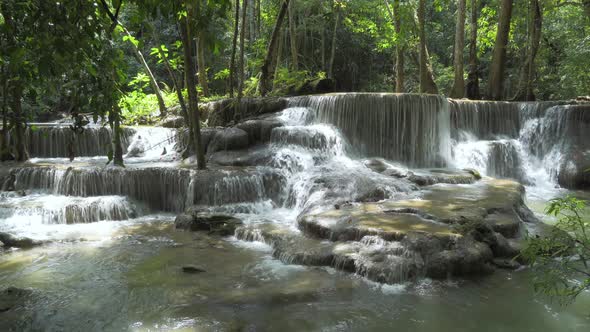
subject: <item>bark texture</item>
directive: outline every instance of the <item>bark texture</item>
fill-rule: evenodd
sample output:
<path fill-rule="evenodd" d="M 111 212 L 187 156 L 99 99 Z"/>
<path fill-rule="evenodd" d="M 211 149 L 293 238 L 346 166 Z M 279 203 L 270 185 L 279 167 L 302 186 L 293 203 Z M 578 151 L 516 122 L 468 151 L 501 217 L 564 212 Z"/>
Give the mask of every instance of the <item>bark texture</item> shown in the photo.
<path fill-rule="evenodd" d="M 477 23 L 478 17 L 479 5 L 478 0 L 471 0 L 470 33 L 469 56 L 469 66 L 468 77 L 466 87 L 466 97 L 470 99 L 477 100 L 481 99 L 479 84 L 479 62 L 477 54 L 477 33 L 478 27 Z"/>
<path fill-rule="evenodd" d="M 465 86 L 463 68 L 463 57 L 465 29 L 466 5 L 466 0 L 458 0 L 457 17 L 455 34 L 454 53 L 454 83 L 450 95 L 451 98 L 463 98 L 465 94 Z"/>
<path fill-rule="evenodd" d="M 501 100 L 504 96 L 504 76 L 506 57 L 508 39 L 509 35 L 511 18 L 512 14 L 513 0 L 501 0 L 501 5 L 498 23 L 498 27 L 494 49 L 492 58 L 492 62 L 490 66 L 490 76 L 488 90 L 488 97 L 493 100 Z"/>
<path fill-rule="evenodd" d="M 276 59 L 277 53 L 277 44 L 279 41 L 280 30 L 286 14 L 289 4 L 289 0 L 284 0 L 282 3 L 281 8 L 277 17 L 275 24 L 263 63 L 261 70 L 260 78 L 258 88 L 260 95 L 265 96 L 272 88 L 272 84 L 274 76 L 273 60 Z"/>

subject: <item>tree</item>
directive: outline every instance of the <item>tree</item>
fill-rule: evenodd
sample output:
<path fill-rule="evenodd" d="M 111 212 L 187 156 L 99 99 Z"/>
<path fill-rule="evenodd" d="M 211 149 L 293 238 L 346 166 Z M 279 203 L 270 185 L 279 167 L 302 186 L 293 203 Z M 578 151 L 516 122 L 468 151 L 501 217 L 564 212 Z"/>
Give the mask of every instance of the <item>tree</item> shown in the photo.
<path fill-rule="evenodd" d="M 238 33 L 240 13 L 240 0 L 235 0 L 234 28 L 233 32 L 231 52 L 229 69 L 230 73 L 229 78 L 229 95 L 232 99 L 234 95 L 235 73 L 236 69 L 235 68 L 235 58 L 236 54 Z"/>
<path fill-rule="evenodd" d="M 291 0 L 289 6 L 288 10 L 289 22 L 289 37 L 290 41 L 291 61 L 291 66 L 294 71 L 298 70 L 298 62 L 297 39 L 297 35 L 296 31 L 294 15 L 295 9 L 295 0 Z"/>
<path fill-rule="evenodd" d="M 206 165 L 203 148 L 201 142 L 200 121 L 200 117 L 198 105 L 197 85 L 196 87 L 194 68 L 191 61 L 193 52 L 192 47 L 192 33 L 194 21 L 193 21 L 195 6 L 195 2 L 190 0 L 185 0 L 184 4 L 186 11 L 181 14 L 180 27 L 183 49 L 185 80 L 187 85 L 188 99 L 189 99 L 188 106 L 189 123 L 192 130 L 188 130 L 192 137 L 192 143 L 197 159 L 197 167 L 200 169 L 205 169 Z"/>
<path fill-rule="evenodd" d="M 401 33 L 401 25 L 400 0 L 393 0 L 393 10 L 391 7 L 388 0 L 384 0 L 386 7 L 388 13 L 393 23 L 395 30 L 396 37 L 395 48 L 395 93 L 402 93 L 405 91 L 404 86 L 404 82 L 405 78 L 404 73 L 404 48 Z"/>
<path fill-rule="evenodd" d="M 540 45 L 542 29 L 542 9 L 539 0 L 531 0 L 529 10 L 530 21 L 529 26 L 528 43 L 527 56 L 521 71 L 519 86 L 516 95 L 513 99 L 523 101 L 533 101 L 536 99 L 533 89 L 536 66 L 535 62 Z"/>
<path fill-rule="evenodd" d="M 119 22 L 118 23 L 120 27 L 121 27 L 125 34 L 124 40 L 128 40 L 132 46 L 132 48 L 137 59 L 144 69 L 145 73 L 147 74 L 152 88 L 157 99 L 161 117 L 165 117 L 167 112 L 166 106 L 160 89 L 155 77 L 154 76 L 143 55 L 138 46 L 139 45 L 139 41 L 131 35 L 128 29 Z"/>
<path fill-rule="evenodd" d="M 466 87 L 466 98 L 477 100 L 480 99 L 479 76 L 479 62 L 477 52 L 478 15 L 478 0 L 471 0 L 470 34 L 469 51 L 469 64 L 468 77 Z"/>
<path fill-rule="evenodd" d="M 238 86 L 238 99 L 242 98 L 243 94 L 244 84 L 245 79 L 244 76 L 244 62 L 245 42 L 244 44 L 245 38 L 246 24 L 247 12 L 248 0 L 242 0 L 242 15 L 240 35 L 240 52 L 238 70 L 239 75 Z"/>
<path fill-rule="evenodd" d="M 334 24 L 332 38 L 331 46 L 331 50 L 328 67 L 327 72 L 327 78 L 333 79 L 334 77 L 333 72 L 334 68 L 334 63 L 336 51 L 337 34 L 339 22 L 340 21 L 341 9 L 342 4 L 336 0 L 333 7 L 334 13 Z"/>
<path fill-rule="evenodd" d="M 276 63 L 277 51 L 277 45 L 280 33 L 280 30 L 286 14 L 289 4 L 289 0 L 282 0 L 282 4 L 276 20 L 274 28 L 268 45 L 266 54 L 261 69 L 260 78 L 258 86 L 258 90 L 261 96 L 265 96 L 272 88 L 272 84 L 274 73 L 274 68 L 272 68 L 272 62 Z"/>
<path fill-rule="evenodd" d="M 498 26 L 490 70 L 490 76 L 488 88 L 488 97 L 493 100 L 501 100 L 504 95 L 504 77 L 508 39 L 510 30 L 510 25 L 512 14 L 513 0 L 501 0 L 501 7 L 498 22 Z"/>
<path fill-rule="evenodd" d="M 425 0 L 419 0 L 418 12 L 419 38 L 419 73 L 420 91 L 421 93 L 438 94 L 438 89 L 433 79 L 431 66 L 429 60 L 428 50 L 426 44 L 425 19 Z"/>
<path fill-rule="evenodd" d="M 559 219 L 547 236 L 538 236 L 529 238 L 521 254 L 524 259 L 529 262 L 535 271 L 534 285 L 535 290 L 551 296 L 555 296 L 564 301 L 572 301 L 583 291 L 590 288 L 590 221 L 581 217 L 586 206 L 586 202 L 570 196 L 551 200 L 546 212 Z"/>
<path fill-rule="evenodd" d="M 464 31 L 466 11 L 466 0 L 458 0 L 457 16 L 455 36 L 454 53 L 454 82 L 453 87 L 450 93 L 450 98 L 462 98 L 465 94 L 465 86 L 463 74 L 463 61 L 464 39 L 465 32 Z"/>

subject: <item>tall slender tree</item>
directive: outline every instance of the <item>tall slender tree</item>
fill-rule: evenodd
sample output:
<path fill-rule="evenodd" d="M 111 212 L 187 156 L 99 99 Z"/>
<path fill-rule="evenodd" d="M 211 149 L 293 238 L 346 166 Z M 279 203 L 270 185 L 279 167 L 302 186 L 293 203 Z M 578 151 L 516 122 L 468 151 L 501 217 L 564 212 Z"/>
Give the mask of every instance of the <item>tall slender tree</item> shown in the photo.
<path fill-rule="evenodd" d="M 248 0 L 243 0 L 242 5 L 242 14 L 240 36 L 240 55 L 238 61 L 238 73 L 239 77 L 238 86 L 238 99 L 242 98 L 243 94 L 244 82 L 244 64 L 245 60 L 244 57 L 245 45 L 244 41 L 245 41 L 246 20 L 247 16 Z"/>
<path fill-rule="evenodd" d="M 525 62 L 521 70 L 519 85 L 514 99 L 524 101 L 535 101 L 534 86 L 534 81 L 536 70 L 535 60 L 539 49 L 542 30 L 543 11 L 539 0 L 530 0 L 529 13 L 530 21 L 529 26 L 527 52 Z"/>
<path fill-rule="evenodd" d="M 457 11 L 456 18 L 457 16 L 454 49 L 454 83 L 450 93 L 450 98 L 463 98 L 465 94 L 465 88 L 463 68 L 463 60 L 464 42 L 465 28 L 466 6 L 466 0 L 457 0 Z"/>
<path fill-rule="evenodd" d="M 438 94 L 438 89 L 435 82 L 434 82 L 432 69 L 430 64 L 428 51 L 426 43 L 425 20 L 425 0 L 419 0 L 419 4 L 417 12 L 418 13 L 419 47 L 419 73 L 420 91 L 421 93 Z"/>
<path fill-rule="evenodd" d="M 235 75 L 236 70 L 235 65 L 235 60 L 236 54 L 239 24 L 240 14 L 239 16 L 240 10 L 240 0 L 235 0 L 234 31 L 233 29 L 232 46 L 231 53 L 229 71 L 230 69 L 229 82 L 229 94 L 232 99 L 234 95 L 234 86 L 236 78 Z"/>
<path fill-rule="evenodd" d="M 477 40 L 478 24 L 477 22 L 478 18 L 479 4 L 478 0 L 471 0 L 470 5 L 471 7 L 470 24 L 469 58 L 469 62 L 468 77 L 466 87 L 466 98 L 477 100 L 480 99 L 479 77 L 479 62 L 477 52 Z"/>
<path fill-rule="evenodd" d="M 341 5 L 339 1 L 335 1 L 333 8 L 334 14 L 334 24 L 332 36 L 331 47 L 331 51 L 328 65 L 327 76 L 328 78 L 333 79 L 334 77 L 334 65 L 337 43 L 337 35 L 338 29 L 341 13 Z"/>
<path fill-rule="evenodd" d="M 258 88 L 260 95 L 264 96 L 272 89 L 272 85 L 274 73 L 273 62 L 276 63 L 277 49 L 277 44 L 279 41 L 280 30 L 288 9 L 289 4 L 289 0 L 282 0 L 282 4 L 277 17 L 275 24 L 267 49 L 266 55 L 261 68 L 260 80 L 259 81 Z"/>
<path fill-rule="evenodd" d="M 290 41 L 291 61 L 291 66 L 292 70 L 298 70 L 298 58 L 297 41 L 297 37 L 294 14 L 295 16 L 295 6 L 296 0 L 291 0 L 289 6 L 288 10 L 289 22 L 289 37 Z"/>
<path fill-rule="evenodd" d="M 490 70 L 490 76 L 488 88 L 488 98 L 495 100 L 501 100 L 504 95 L 504 81 L 506 57 L 511 18 L 512 16 L 513 0 L 501 0 L 501 4 L 498 22 L 498 26 Z"/>

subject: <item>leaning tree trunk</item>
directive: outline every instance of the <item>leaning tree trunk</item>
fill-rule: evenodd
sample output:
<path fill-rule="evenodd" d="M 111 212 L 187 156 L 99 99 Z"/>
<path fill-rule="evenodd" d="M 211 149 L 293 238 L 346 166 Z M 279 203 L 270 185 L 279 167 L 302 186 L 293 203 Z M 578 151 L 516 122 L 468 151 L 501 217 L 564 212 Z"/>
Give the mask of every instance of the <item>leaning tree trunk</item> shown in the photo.
<path fill-rule="evenodd" d="M 5 66 L 2 66 L 2 115 L 2 133 L 0 144 L 0 161 L 6 161 L 12 159 L 12 156 L 9 150 L 9 145 L 8 147 L 9 139 L 8 116 L 8 92 L 9 94 L 8 81 L 7 76 L 5 72 Z"/>
<path fill-rule="evenodd" d="M 283 0 L 283 2 L 276 21 L 267 50 L 267 52 L 261 68 L 261 73 L 258 88 L 260 94 L 264 96 L 271 90 L 273 78 L 274 70 L 272 66 L 273 61 L 276 57 L 277 46 L 278 38 L 280 34 L 280 30 L 289 5 L 289 0 Z"/>
<path fill-rule="evenodd" d="M 329 60 L 327 75 L 328 78 L 332 79 L 334 78 L 333 73 L 335 57 L 337 40 L 337 33 L 340 17 L 340 11 L 339 7 L 335 7 L 335 18 L 332 38 L 331 47 L 330 59 Z"/>
<path fill-rule="evenodd" d="M 291 66 L 292 70 L 298 70 L 298 62 L 297 41 L 297 37 L 295 23 L 294 15 L 295 7 L 295 0 L 291 0 L 289 6 L 288 10 L 289 22 L 289 31 L 291 58 Z"/>
<path fill-rule="evenodd" d="M 510 28 L 510 23 L 512 14 L 513 0 L 501 0 L 501 5 L 498 23 L 498 27 L 491 65 L 490 66 L 490 79 L 488 89 L 488 95 L 491 100 L 500 100 L 503 98 L 504 80 L 504 74 L 506 58 L 507 47 Z"/>
<path fill-rule="evenodd" d="M 244 82 L 245 77 L 244 74 L 244 64 L 245 58 L 244 60 L 245 42 L 244 44 L 245 38 L 245 32 L 246 26 L 247 10 L 248 0 L 243 0 L 242 13 L 241 25 L 240 38 L 240 52 L 238 68 L 239 79 L 238 82 L 238 100 L 242 98 L 243 94 Z"/>
<path fill-rule="evenodd" d="M 134 52 L 136 58 L 140 64 L 141 64 L 149 78 L 151 86 L 157 99 L 161 117 L 165 116 L 167 112 L 166 106 L 160 89 L 155 78 L 144 57 L 140 50 L 136 45 L 136 44 L 131 41 L 130 43 Z M 119 24 L 123 29 L 126 35 L 133 40 L 133 38 L 129 31 L 124 26 L 119 23 Z"/>
<path fill-rule="evenodd" d="M 188 108 L 190 121 L 189 122 L 192 128 L 191 133 L 191 142 L 197 157 L 197 163 L 198 169 L 205 169 L 206 165 L 203 148 L 201 144 L 200 122 L 200 118 L 198 106 L 198 97 L 196 87 L 194 68 L 191 64 L 192 58 L 192 42 L 191 25 L 193 13 L 191 8 L 189 6 L 186 17 L 181 20 L 181 32 L 182 36 L 185 77 L 187 87 L 189 102 L 189 106 Z"/>
<path fill-rule="evenodd" d="M 229 95 L 232 99 L 234 95 L 235 73 L 235 62 L 237 43 L 240 13 L 240 0 L 235 0 L 235 6 L 234 29 L 232 43 L 231 56 L 229 70 L 230 70 L 229 81 Z"/>
<path fill-rule="evenodd" d="M 516 94 L 513 100 L 524 101 L 535 101 L 535 96 L 533 86 L 536 69 L 535 63 L 536 55 L 537 55 L 540 43 L 542 28 L 542 10 L 539 0 L 531 0 L 530 5 L 530 20 L 529 37 L 528 35 L 529 43 L 525 63 L 522 68 L 519 82 L 519 86 Z"/>
<path fill-rule="evenodd" d="M 419 43 L 420 47 L 419 52 L 419 59 L 420 75 L 419 79 L 420 83 L 420 92 L 423 93 L 434 94 L 438 94 L 438 89 L 434 81 L 432 68 L 430 63 L 429 56 L 426 44 L 425 21 L 425 0 L 420 0 L 418 10 L 419 36 Z"/>
<path fill-rule="evenodd" d="M 197 57 L 198 65 L 198 76 L 200 85 L 202 89 L 202 93 L 205 97 L 209 96 L 209 91 L 207 74 L 205 58 L 205 41 L 204 32 L 200 32 L 198 39 Z"/>
<path fill-rule="evenodd" d="M 481 99 L 479 88 L 479 62 L 477 54 L 477 31 L 478 27 L 477 23 L 479 6 L 478 8 L 478 0 L 471 0 L 470 34 L 469 57 L 469 69 L 466 88 L 466 97 L 470 99 L 477 100 Z"/>
<path fill-rule="evenodd" d="M 465 86 L 463 74 L 463 58 L 465 26 L 466 6 L 466 0 L 458 0 L 457 18 L 455 35 L 454 54 L 454 83 L 450 95 L 451 98 L 463 98 L 465 93 Z"/>

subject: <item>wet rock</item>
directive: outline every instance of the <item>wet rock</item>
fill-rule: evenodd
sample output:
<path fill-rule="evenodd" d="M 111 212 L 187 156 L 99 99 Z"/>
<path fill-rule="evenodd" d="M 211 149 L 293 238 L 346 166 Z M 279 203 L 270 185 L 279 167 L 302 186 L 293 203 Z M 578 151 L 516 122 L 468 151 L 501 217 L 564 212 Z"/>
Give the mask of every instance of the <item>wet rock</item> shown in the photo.
<path fill-rule="evenodd" d="M 216 164 L 222 166 L 265 166 L 270 164 L 273 152 L 265 146 L 261 146 L 245 150 L 229 151 L 219 151 L 212 154 L 209 158 L 209 163 Z"/>
<path fill-rule="evenodd" d="M 368 168 L 378 173 L 382 173 L 389 168 L 389 165 L 382 160 L 378 159 L 371 159 L 364 162 L 364 165 Z"/>
<path fill-rule="evenodd" d="M 420 186 L 425 186 L 432 185 L 440 183 L 455 184 L 471 184 L 478 180 L 477 177 L 470 172 L 466 171 L 455 171 L 444 169 L 433 169 L 429 170 L 423 170 L 411 172 L 408 172 L 408 179 L 412 182 Z"/>
<path fill-rule="evenodd" d="M 31 290 L 17 288 L 15 287 L 8 287 L 0 291 L 0 313 L 6 312 L 19 306 L 23 305 L 27 298 L 32 294 Z"/>
<path fill-rule="evenodd" d="M 558 175 L 558 183 L 562 186 L 571 189 L 580 189 L 582 190 L 590 188 L 590 172 L 588 171 L 590 168 L 590 143 L 588 143 L 588 151 L 581 150 L 575 151 L 571 150 L 567 157 L 567 161 L 561 165 Z"/>
<path fill-rule="evenodd" d="M 250 143 L 266 143 L 270 142 L 272 129 L 283 126 L 282 122 L 276 119 L 252 119 L 238 124 L 236 127 L 243 130 L 247 132 Z"/>
<path fill-rule="evenodd" d="M 237 128 L 226 128 L 226 129 L 216 132 L 212 138 L 208 145 L 207 151 L 208 155 L 218 151 L 227 150 L 236 150 L 248 148 L 249 144 L 248 134 L 244 130 Z"/>
<path fill-rule="evenodd" d="M 139 137 L 129 146 L 127 154 L 124 156 L 127 158 L 140 157 L 144 156 L 146 148 L 146 143 L 142 137 Z"/>
<path fill-rule="evenodd" d="M 442 279 L 454 276 L 461 276 L 477 274 L 487 274 L 493 271 L 490 264 L 494 254 L 486 244 L 466 238 L 461 238 L 458 244 L 452 249 L 440 252 L 428 257 L 426 267 L 426 276 L 431 278 Z"/>
<path fill-rule="evenodd" d="M 180 128 L 184 126 L 184 119 L 182 116 L 174 115 L 168 115 L 158 123 L 158 127 L 159 126 L 166 128 Z"/>
<path fill-rule="evenodd" d="M 521 267 L 521 264 L 515 260 L 511 259 L 501 258 L 496 258 L 492 260 L 492 264 L 498 268 L 502 269 L 511 270 L 515 270 Z"/>
<path fill-rule="evenodd" d="M 178 229 L 192 231 L 201 231 L 208 232 L 208 234 L 222 236 L 229 236 L 234 234 L 237 227 L 242 225 L 242 221 L 234 217 L 225 215 L 205 212 L 196 212 L 198 213 L 186 214 L 187 213 L 178 215 L 175 221 L 175 228 Z"/>
<path fill-rule="evenodd" d="M 208 103 L 203 105 L 209 115 L 209 126 L 226 126 L 231 122 L 237 119 L 245 119 L 264 114 L 278 112 L 286 108 L 288 104 L 287 99 L 278 97 L 266 97 L 262 98 L 243 98 L 239 101 L 236 99 L 226 99 Z"/>
<path fill-rule="evenodd" d="M 190 141 L 189 129 L 180 129 L 177 133 L 177 142 L 175 148 L 177 152 L 183 151 L 189 148 L 188 152 L 193 154 L 192 148 L 189 143 Z M 201 128 L 201 143 L 203 147 L 203 150 L 206 154 L 208 146 L 212 139 L 218 132 L 223 131 L 223 128 L 213 128 Z"/>
<path fill-rule="evenodd" d="M 182 271 L 186 273 L 192 274 L 203 273 L 207 271 L 205 270 L 200 267 L 192 265 L 187 265 L 182 267 Z"/>
<path fill-rule="evenodd" d="M 4 247 L 25 248 L 30 248 L 41 245 L 44 243 L 41 241 L 35 240 L 25 237 L 17 237 L 7 233 L 0 232 L 0 242 L 3 242 Z"/>

